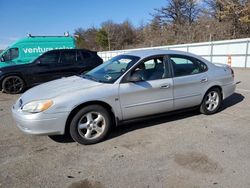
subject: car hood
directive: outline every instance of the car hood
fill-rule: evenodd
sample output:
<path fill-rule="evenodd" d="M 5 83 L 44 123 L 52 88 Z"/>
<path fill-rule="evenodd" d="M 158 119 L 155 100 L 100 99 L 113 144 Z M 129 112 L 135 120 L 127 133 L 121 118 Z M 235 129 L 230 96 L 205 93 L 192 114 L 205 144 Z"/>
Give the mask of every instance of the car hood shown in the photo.
<path fill-rule="evenodd" d="M 90 80 L 85 79 L 79 76 L 73 76 L 71 77 L 63 78 L 45 83 L 30 89 L 31 90 L 26 91 L 21 97 L 24 103 L 31 102 L 29 101 L 48 99 L 54 98 L 60 95 L 68 94 L 74 92 L 84 89 L 100 86 L 98 85 L 102 85 L 102 83 L 97 82 Z"/>

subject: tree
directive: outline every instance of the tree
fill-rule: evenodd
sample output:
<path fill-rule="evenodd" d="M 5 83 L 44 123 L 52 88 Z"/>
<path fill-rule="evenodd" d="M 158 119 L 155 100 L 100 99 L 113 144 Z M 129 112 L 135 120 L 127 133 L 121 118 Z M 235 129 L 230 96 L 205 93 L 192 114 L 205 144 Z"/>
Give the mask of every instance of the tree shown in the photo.
<path fill-rule="evenodd" d="M 96 34 L 96 40 L 97 44 L 101 47 L 100 50 L 107 50 L 109 45 L 108 39 L 108 35 L 106 31 L 103 29 L 99 29 L 97 33 Z"/>
<path fill-rule="evenodd" d="M 102 23 L 102 29 L 104 29 L 106 31 L 107 35 L 108 45 L 108 49 L 111 50 L 111 45 L 112 41 L 114 38 L 114 36 L 116 32 L 115 29 L 116 31 L 116 25 L 113 21 L 109 20 L 107 21 Z"/>
<path fill-rule="evenodd" d="M 98 44 L 97 46 L 95 38 L 97 31 L 97 29 L 93 27 L 91 28 L 85 29 L 79 28 L 76 30 L 74 34 L 78 36 L 77 39 L 76 43 L 78 48 L 83 48 L 95 50 L 98 50 Z"/>
<path fill-rule="evenodd" d="M 166 0 L 166 6 L 154 10 L 154 14 L 152 14 L 152 19 L 148 23 L 144 23 L 137 27 L 134 27 L 130 21 L 126 20 L 121 23 L 116 23 L 111 20 L 103 22 L 99 28 L 92 27 L 85 29 L 79 28 L 74 32 L 79 36 L 77 39 L 77 47 L 86 48 L 94 50 L 115 50 L 131 48 L 154 46 L 186 43 L 237 38 L 250 36 L 250 0 L 170 0 Z"/>
<path fill-rule="evenodd" d="M 223 11 L 224 7 L 224 3 L 223 2 L 225 1 L 221 0 L 203 0 L 205 8 L 203 10 L 204 13 L 208 14 L 216 19 L 220 22 L 222 21 L 220 12 Z"/>
<path fill-rule="evenodd" d="M 194 0 L 169 0 L 167 5 L 166 6 L 159 9 L 154 9 L 156 10 L 156 14 L 154 14 L 155 19 L 156 18 L 159 18 L 161 21 L 161 23 L 174 24 L 178 25 L 185 24 L 185 23 L 192 24 L 194 21 L 198 16 L 200 9 L 199 11 L 198 1 Z"/>

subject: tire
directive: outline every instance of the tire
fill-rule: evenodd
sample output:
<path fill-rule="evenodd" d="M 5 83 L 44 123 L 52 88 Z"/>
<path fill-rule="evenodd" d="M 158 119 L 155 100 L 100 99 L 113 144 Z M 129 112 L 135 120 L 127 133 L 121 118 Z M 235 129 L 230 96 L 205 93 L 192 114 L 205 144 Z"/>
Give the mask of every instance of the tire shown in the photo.
<path fill-rule="evenodd" d="M 111 125 L 111 119 L 110 115 L 106 109 L 101 106 L 97 105 L 89 105 L 80 110 L 73 118 L 70 125 L 70 134 L 73 139 L 74 140 L 79 143 L 82 144 L 86 145 L 93 144 L 97 143 L 103 140 L 107 136 L 110 131 Z"/>
<path fill-rule="evenodd" d="M 18 76 L 9 76 L 5 78 L 4 78 L 2 82 L 2 88 L 3 92 L 7 93 L 8 94 L 16 94 L 20 93 L 24 90 L 25 84 L 23 80 L 23 79 Z"/>
<path fill-rule="evenodd" d="M 209 115 L 216 113 L 220 108 L 222 104 L 222 94 L 220 90 L 221 89 L 216 88 L 212 88 L 206 93 L 200 106 L 200 112 L 204 114 Z"/>

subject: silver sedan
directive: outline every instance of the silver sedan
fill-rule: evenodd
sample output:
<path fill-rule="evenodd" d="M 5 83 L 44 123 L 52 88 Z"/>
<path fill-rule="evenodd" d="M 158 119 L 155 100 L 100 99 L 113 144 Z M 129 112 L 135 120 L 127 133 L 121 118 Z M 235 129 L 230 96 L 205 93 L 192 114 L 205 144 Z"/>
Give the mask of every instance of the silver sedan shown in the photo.
<path fill-rule="evenodd" d="M 201 113 L 209 115 L 217 112 L 221 106 L 223 100 L 234 93 L 236 85 L 234 81 L 234 73 L 232 69 L 226 65 L 217 65 L 213 64 L 199 56 L 193 54 L 177 51 L 153 50 L 143 50 L 121 55 L 115 57 L 84 75 L 65 78 L 60 79 L 43 84 L 33 88 L 24 93 L 12 108 L 12 114 L 19 128 L 26 133 L 40 135 L 62 135 L 69 133 L 74 140 L 81 144 L 91 144 L 96 143 L 104 139 L 110 131 L 112 125 L 116 126 L 123 122 L 137 118 L 169 112 L 192 107 L 198 107 Z"/>

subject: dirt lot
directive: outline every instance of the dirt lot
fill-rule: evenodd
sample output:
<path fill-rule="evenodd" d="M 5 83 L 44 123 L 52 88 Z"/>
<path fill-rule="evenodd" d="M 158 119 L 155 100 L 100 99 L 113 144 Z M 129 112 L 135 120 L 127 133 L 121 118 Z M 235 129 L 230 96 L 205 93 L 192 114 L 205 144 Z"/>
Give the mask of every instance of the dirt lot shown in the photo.
<path fill-rule="evenodd" d="M 23 134 L 15 125 L 10 113 L 10 107 L 19 96 L 0 94 L 0 187 L 59 187 L 82 188 L 139 187 L 165 187 L 172 188 L 183 187 L 187 188 L 208 187 L 246 187 L 250 187 L 250 74 L 250 70 L 236 69 L 236 80 L 243 81 L 238 86 L 236 93 L 225 101 L 221 112 L 211 116 L 202 115 L 196 112 L 187 112 L 155 119 L 149 121 L 133 123 L 115 129 L 107 140 L 96 145 L 84 146 L 65 140 L 58 142 L 54 141 L 47 137 L 32 136 Z"/>

